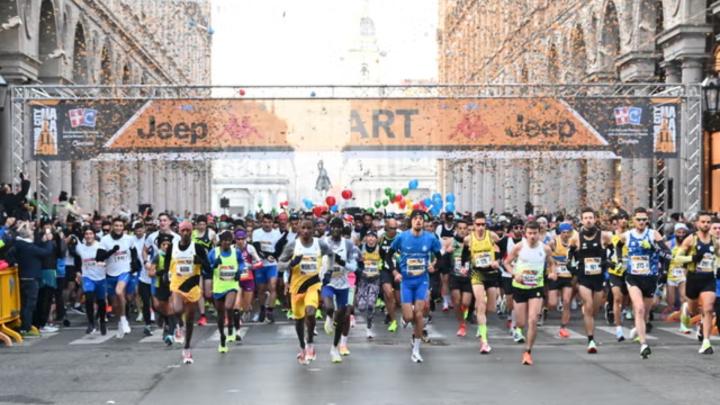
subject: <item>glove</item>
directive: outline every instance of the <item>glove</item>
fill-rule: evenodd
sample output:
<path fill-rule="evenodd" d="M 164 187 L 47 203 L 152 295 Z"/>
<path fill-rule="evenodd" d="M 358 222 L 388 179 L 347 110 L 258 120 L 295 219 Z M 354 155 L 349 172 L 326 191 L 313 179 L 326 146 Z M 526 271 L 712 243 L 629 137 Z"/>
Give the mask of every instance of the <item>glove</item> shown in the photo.
<path fill-rule="evenodd" d="M 293 267 L 294 267 L 300 264 L 301 260 L 302 262 L 303 255 L 297 255 L 299 256 L 294 256 L 290 262 L 290 266 Z"/>
<path fill-rule="evenodd" d="M 653 245 L 647 240 L 643 240 L 640 244 L 641 247 L 645 249 L 654 249 Z"/>
<path fill-rule="evenodd" d="M 334 255 L 335 263 L 337 264 L 344 267 L 346 264 L 346 262 L 337 254 Z"/>
<path fill-rule="evenodd" d="M 112 249 L 111 252 L 114 252 L 112 253 L 119 251 L 120 249 L 119 245 L 115 245 Z"/>

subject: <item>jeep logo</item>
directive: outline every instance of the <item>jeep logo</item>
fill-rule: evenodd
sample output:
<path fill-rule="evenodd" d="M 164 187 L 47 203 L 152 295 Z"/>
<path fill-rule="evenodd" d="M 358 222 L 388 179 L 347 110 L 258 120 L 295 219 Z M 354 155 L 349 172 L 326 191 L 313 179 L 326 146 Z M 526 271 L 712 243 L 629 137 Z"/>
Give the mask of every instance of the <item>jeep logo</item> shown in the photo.
<path fill-rule="evenodd" d="M 155 116 L 150 116 L 148 122 L 148 127 L 147 132 L 141 128 L 137 128 L 137 134 L 140 139 L 148 139 L 156 136 L 160 139 L 167 139 L 174 137 L 180 140 L 189 140 L 189 144 L 196 144 L 198 140 L 206 139 L 208 132 L 208 127 L 206 123 L 202 122 L 189 124 L 184 122 L 179 122 L 173 126 L 171 122 L 166 122 L 156 123 Z"/>

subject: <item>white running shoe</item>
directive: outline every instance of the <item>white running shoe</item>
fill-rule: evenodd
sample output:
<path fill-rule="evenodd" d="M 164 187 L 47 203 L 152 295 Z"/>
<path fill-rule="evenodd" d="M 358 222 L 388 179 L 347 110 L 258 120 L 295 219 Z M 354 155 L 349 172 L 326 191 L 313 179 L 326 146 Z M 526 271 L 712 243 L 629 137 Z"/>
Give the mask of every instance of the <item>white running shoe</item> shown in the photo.
<path fill-rule="evenodd" d="M 130 334 L 131 332 L 131 328 L 126 318 L 125 320 L 121 320 L 122 327 L 125 334 Z"/>
<path fill-rule="evenodd" d="M 332 364 L 333 363 L 341 363 L 342 361 L 342 357 L 339 352 L 338 348 L 336 346 L 332 346 L 331 348 L 330 355 Z"/>
<path fill-rule="evenodd" d="M 415 362 L 416 363 L 422 363 L 423 361 L 423 359 L 421 355 L 420 354 L 419 350 L 412 350 L 411 357 L 411 361 Z"/>
<path fill-rule="evenodd" d="M 54 333 L 59 331 L 59 328 L 55 326 L 48 324 L 41 328 L 40 331 L 42 333 Z"/>
<path fill-rule="evenodd" d="M 118 323 L 116 335 L 116 338 L 121 339 L 123 338 L 125 334 L 124 329 L 119 321 Z"/>
<path fill-rule="evenodd" d="M 632 328 L 629 336 L 630 340 L 634 340 L 637 336 L 637 332 L 636 328 Z"/>
<path fill-rule="evenodd" d="M 366 333 L 367 339 L 371 340 L 372 339 L 374 338 L 374 334 L 372 328 L 366 328 Z"/>
<path fill-rule="evenodd" d="M 332 318 L 328 316 L 327 315 L 324 324 L 324 329 L 327 335 L 332 335 L 334 331 L 334 327 Z"/>

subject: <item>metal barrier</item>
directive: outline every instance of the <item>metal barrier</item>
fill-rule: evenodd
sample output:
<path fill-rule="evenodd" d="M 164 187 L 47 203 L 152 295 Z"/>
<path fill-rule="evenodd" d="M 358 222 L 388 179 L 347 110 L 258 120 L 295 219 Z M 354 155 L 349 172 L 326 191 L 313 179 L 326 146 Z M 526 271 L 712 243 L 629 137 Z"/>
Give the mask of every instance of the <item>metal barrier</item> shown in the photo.
<path fill-rule="evenodd" d="M 19 342 L 23 341 L 22 336 L 7 325 L 20 321 L 20 310 L 21 306 L 20 299 L 20 286 L 17 267 L 10 267 L 0 271 L 0 340 L 4 342 L 6 346 L 12 346 L 12 340 Z"/>

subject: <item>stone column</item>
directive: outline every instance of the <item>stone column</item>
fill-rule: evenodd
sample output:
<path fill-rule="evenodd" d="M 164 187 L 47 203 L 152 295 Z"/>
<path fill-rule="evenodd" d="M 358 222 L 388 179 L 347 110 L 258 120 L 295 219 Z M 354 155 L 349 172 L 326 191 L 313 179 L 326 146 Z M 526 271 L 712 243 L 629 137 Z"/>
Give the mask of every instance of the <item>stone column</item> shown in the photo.
<path fill-rule="evenodd" d="M 680 175 L 674 183 L 674 210 L 680 211 L 684 211 L 689 207 L 690 203 L 689 199 L 697 197 L 695 196 L 685 196 L 685 187 L 690 179 L 687 171 L 681 163 Z M 682 62 L 681 68 L 682 70 L 682 83 L 689 84 L 700 83 L 703 79 L 703 73 L 704 59 L 696 58 L 685 58 Z M 684 142 L 680 141 L 680 160 L 685 163 L 690 156 L 690 152 L 684 146 Z M 681 129 L 681 136 L 687 136 L 689 129 L 689 124 Z M 702 137 L 700 141 L 702 148 Z M 702 196 L 699 192 L 698 196 Z"/>
<path fill-rule="evenodd" d="M 613 166 L 614 162 L 612 160 L 592 159 L 587 159 L 587 192 L 588 202 L 591 207 L 597 209 L 601 207 L 604 203 L 613 197 L 613 183 L 614 177 L 613 172 Z"/>
<path fill-rule="evenodd" d="M 48 191 L 48 200 L 50 207 L 48 208 L 52 209 L 52 205 L 57 202 L 58 197 L 62 188 L 62 179 L 63 175 L 62 170 L 62 161 L 48 161 L 48 175 L 46 179 Z"/>
<path fill-rule="evenodd" d="M 154 190 L 152 203 L 156 213 L 169 211 L 170 209 L 167 202 L 167 189 L 168 173 L 165 167 L 165 161 L 152 161 L 152 166 Z"/>

